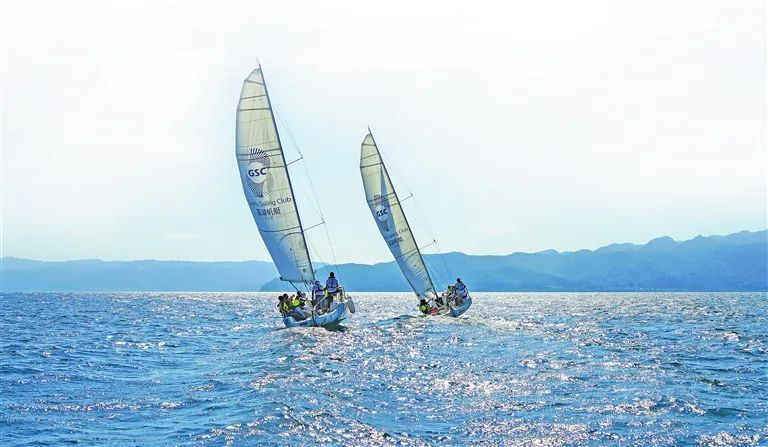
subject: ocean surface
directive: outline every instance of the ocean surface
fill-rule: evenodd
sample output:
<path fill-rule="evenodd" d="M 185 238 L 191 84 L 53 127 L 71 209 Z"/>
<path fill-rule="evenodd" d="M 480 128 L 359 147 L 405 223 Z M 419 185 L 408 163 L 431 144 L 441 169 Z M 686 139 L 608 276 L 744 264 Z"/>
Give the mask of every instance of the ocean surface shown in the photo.
<path fill-rule="evenodd" d="M 495 293 L 475 294 L 475 304 L 461 319 L 417 316 L 416 301 L 410 294 L 356 294 L 357 313 L 339 330 L 284 328 L 274 309 L 277 294 L 169 293 L 47 294 L 3 294 L 0 309 L 0 445 L 145 445 L 436 445 L 768 445 L 768 296 L 764 293 Z"/>

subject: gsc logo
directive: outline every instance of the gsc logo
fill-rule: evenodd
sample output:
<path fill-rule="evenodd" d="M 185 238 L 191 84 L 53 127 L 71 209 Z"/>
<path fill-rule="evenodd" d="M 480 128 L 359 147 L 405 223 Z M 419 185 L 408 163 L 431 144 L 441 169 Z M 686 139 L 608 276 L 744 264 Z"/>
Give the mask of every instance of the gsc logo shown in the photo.
<path fill-rule="evenodd" d="M 381 205 L 379 205 L 375 207 L 375 213 L 376 217 L 379 221 L 384 222 L 389 218 L 389 209 Z"/>
<path fill-rule="evenodd" d="M 268 171 L 268 167 L 257 161 L 249 163 L 248 168 L 246 172 L 250 181 L 257 184 L 261 184 L 266 180 L 266 176 Z"/>

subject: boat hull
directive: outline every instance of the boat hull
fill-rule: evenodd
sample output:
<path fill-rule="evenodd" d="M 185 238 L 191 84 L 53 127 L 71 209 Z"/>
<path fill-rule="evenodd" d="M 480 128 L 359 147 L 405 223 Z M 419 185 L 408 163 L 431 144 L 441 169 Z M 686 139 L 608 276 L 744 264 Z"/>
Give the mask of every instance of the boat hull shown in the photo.
<path fill-rule="evenodd" d="M 458 317 L 467 311 L 471 307 L 472 303 L 472 298 L 468 295 L 463 301 L 462 305 L 458 307 L 450 307 L 450 311 L 447 315 L 454 317 Z"/>
<path fill-rule="evenodd" d="M 283 318 L 284 325 L 289 328 L 294 327 L 322 327 L 336 325 L 347 318 L 347 305 L 344 303 L 339 303 L 334 311 L 319 315 L 314 315 L 304 320 L 298 321 L 291 316 L 287 316 Z"/>

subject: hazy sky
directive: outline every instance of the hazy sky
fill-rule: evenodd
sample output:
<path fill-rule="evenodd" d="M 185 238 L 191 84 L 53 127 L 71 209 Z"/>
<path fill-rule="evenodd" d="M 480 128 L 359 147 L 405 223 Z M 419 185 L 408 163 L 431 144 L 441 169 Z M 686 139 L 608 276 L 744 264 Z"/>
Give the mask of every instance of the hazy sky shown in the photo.
<path fill-rule="evenodd" d="M 339 261 L 382 262 L 391 259 L 365 204 L 358 165 L 361 140 L 370 124 L 403 196 L 412 191 L 417 199 L 404 202 L 417 236 L 424 245 L 431 239 L 424 228 L 423 214 L 443 251 L 501 254 L 519 251 L 590 249 L 613 242 L 643 242 L 663 234 L 678 238 L 766 228 L 766 8 L 764 0 L 700 0 L 472 2 L 207 2 L 207 7 L 191 2 L 45 2 L 9 0 L 0 5 L 2 141 L 2 255 L 44 259 L 146 259 L 229 260 L 268 259 L 243 196 L 234 155 L 235 110 L 242 80 L 260 59 L 273 100 L 305 156 Z M 320 221 L 304 181 L 304 165 L 296 163 L 292 172 L 300 192 L 297 200 L 307 226 Z M 323 229 L 309 230 L 320 260 L 330 261 Z M 298 157 L 295 146 L 283 130 L 288 160 Z"/>

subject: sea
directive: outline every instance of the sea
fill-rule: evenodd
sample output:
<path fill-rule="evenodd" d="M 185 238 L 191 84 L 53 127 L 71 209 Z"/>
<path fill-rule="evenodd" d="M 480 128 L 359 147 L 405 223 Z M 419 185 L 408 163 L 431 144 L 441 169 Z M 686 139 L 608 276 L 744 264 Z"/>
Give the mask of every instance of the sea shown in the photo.
<path fill-rule="evenodd" d="M 768 294 L 762 293 L 475 293 L 473 307 L 461 318 L 419 316 L 414 296 L 407 293 L 355 293 L 356 312 L 338 328 L 284 328 L 275 308 L 277 293 L 8 293 L 0 295 L 0 446 L 168 446 L 403 445 L 562 446 L 633 445 L 642 446 L 723 446 L 768 445 Z"/>

